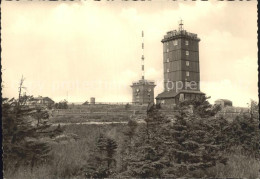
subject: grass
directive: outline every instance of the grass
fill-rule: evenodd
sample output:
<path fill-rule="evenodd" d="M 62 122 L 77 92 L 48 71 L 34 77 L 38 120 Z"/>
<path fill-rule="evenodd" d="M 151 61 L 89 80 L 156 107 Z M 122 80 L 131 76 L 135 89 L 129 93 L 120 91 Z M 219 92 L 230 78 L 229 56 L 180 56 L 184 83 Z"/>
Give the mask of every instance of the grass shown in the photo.
<path fill-rule="evenodd" d="M 35 167 L 32 172 L 31 169 L 26 167 L 21 167 L 17 170 L 14 172 L 8 171 L 4 173 L 4 178 L 9 179 L 42 179 L 52 179 L 52 177 L 50 173 L 51 168 L 52 167 L 47 165 L 43 165 L 36 168 L 37 167 Z"/>
<path fill-rule="evenodd" d="M 79 135 L 80 139 L 74 142 L 69 143 L 65 144 L 57 144 L 52 146 L 52 156 L 53 162 L 48 165 L 43 165 L 33 169 L 32 171 L 28 168 L 25 167 L 21 168 L 14 173 L 10 171 L 5 173 L 5 178 L 10 179 L 53 179 L 78 178 L 82 178 L 84 173 L 84 169 L 88 164 L 87 162 L 92 150 L 94 150 L 95 145 L 97 137 L 102 133 L 111 138 L 118 140 L 122 135 L 122 131 L 124 131 L 125 125 L 121 124 L 112 124 L 110 125 L 71 125 L 62 127 L 65 133 L 73 133 Z"/>
<path fill-rule="evenodd" d="M 227 165 L 219 164 L 218 164 L 214 167 L 209 169 L 208 172 L 215 178 L 260 178 L 260 160 L 249 156 L 244 155 L 240 150 L 238 150 L 233 153 L 229 153 L 225 155 L 230 159 L 228 160 Z"/>
<path fill-rule="evenodd" d="M 104 114 L 97 114 L 79 115 L 75 115 L 71 114 L 73 115 L 64 115 L 54 116 L 51 120 L 52 123 L 73 123 L 90 122 L 115 122 L 128 121 L 130 115 L 128 114 L 112 114 L 108 115 Z"/>

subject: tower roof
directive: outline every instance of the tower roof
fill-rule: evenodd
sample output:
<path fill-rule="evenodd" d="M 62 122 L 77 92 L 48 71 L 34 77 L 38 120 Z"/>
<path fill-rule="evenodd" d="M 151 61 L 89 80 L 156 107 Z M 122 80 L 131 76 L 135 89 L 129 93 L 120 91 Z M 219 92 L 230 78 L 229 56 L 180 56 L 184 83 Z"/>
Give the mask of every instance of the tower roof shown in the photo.
<path fill-rule="evenodd" d="M 197 34 L 188 32 L 185 30 L 180 31 L 174 30 L 172 31 L 167 32 L 167 33 L 164 37 L 161 42 L 164 42 L 176 39 L 182 38 L 186 38 L 195 40 L 200 41 L 200 40 L 197 36 Z"/>
<path fill-rule="evenodd" d="M 197 34 L 188 32 L 186 30 L 185 31 L 183 27 L 184 23 L 183 25 L 183 20 L 180 20 L 179 23 L 179 28 L 178 32 L 177 30 L 168 31 L 167 34 L 166 34 L 161 42 L 164 42 L 169 41 L 175 39 L 182 38 L 186 38 L 195 40 L 200 41 L 200 40 L 197 36 Z"/>
<path fill-rule="evenodd" d="M 150 80 L 146 80 L 142 79 L 141 80 L 133 82 L 131 86 L 145 85 L 150 86 L 156 86 L 154 81 Z"/>

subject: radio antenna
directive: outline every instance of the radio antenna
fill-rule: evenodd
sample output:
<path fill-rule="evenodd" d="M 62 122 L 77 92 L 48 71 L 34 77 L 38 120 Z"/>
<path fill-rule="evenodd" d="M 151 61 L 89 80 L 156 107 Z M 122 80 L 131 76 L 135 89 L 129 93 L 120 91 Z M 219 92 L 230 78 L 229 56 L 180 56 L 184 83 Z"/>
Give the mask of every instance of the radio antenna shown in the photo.
<path fill-rule="evenodd" d="M 142 55 L 141 60 L 142 64 L 141 62 L 142 66 L 141 69 L 142 67 L 142 80 L 146 79 L 145 78 L 144 64 L 144 58 L 145 60 L 144 55 L 144 33 L 142 30 Z"/>

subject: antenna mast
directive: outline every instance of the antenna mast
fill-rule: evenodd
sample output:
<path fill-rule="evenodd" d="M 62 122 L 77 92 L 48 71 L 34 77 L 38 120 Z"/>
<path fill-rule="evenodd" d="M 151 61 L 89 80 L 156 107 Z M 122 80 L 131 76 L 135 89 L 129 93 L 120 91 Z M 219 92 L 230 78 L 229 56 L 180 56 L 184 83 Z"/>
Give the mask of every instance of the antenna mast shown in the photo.
<path fill-rule="evenodd" d="M 181 19 L 179 23 L 179 31 L 182 31 L 183 29 L 183 20 Z"/>
<path fill-rule="evenodd" d="M 142 80 L 144 80 L 145 73 L 144 70 L 144 33 L 142 30 L 142 58 L 141 56 L 142 64 Z"/>

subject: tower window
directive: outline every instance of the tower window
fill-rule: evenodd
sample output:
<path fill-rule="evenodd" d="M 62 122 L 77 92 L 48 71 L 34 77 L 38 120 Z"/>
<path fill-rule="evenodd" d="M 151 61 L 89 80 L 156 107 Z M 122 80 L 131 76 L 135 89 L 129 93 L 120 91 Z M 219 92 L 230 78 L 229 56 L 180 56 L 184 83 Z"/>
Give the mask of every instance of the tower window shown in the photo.
<path fill-rule="evenodd" d="M 189 61 L 186 61 L 186 66 L 189 66 Z"/>
<path fill-rule="evenodd" d="M 189 45 L 189 41 L 187 39 L 185 42 L 185 45 Z"/>
<path fill-rule="evenodd" d="M 168 47 L 168 42 L 166 44 Z"/>
<path fill-rule="evenodd" d="M 173 41 L 174 46 L 177 46 L 178 45 L 178 41 L 176 40 Z"/>
<path fill-rule="evenodd" d="M 189 51 L 186 51 L 186 55 L 188 56 L 189 55 Z"/>
<path fill-rule="evenodd" d="M 170 72 L 169 68 L 168 70 L 167 68 L 167 72 Z"/>
<path fill-rule="evenodd" d="M 169 49 L 167 47 L 167 52 L 169 52 Z"/>
<path fill-rule="evenodd" d="M 166 62 L 169 62 L 169 58 L 167 58 Z"/>
<path fill-rule="evenodd" d="M 186 74 L 186 76 L 189 76 L 189 71 L 187 71 Z"/>

